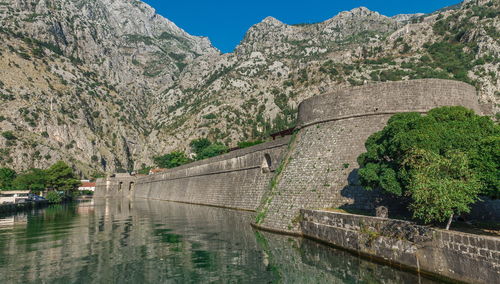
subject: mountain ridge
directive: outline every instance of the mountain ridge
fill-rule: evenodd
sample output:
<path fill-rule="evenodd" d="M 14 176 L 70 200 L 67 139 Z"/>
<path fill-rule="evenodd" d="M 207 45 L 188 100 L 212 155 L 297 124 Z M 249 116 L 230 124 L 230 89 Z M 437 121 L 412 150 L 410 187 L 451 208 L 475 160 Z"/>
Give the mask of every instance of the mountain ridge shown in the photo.
<path fill-rule="evenodd" d="M 272 132 L 293 126 L 298 102 L 315 95 L 355 85 L 387 80 L 404 80 L 423 77 L 456 79 L 475 84 L 479 91 L 479 97 L 489 113 L 498 111 L 498 78 L 488 74 L 498 74 L 499 43 L 494 35 L 498 32 L 498 4 L 482 0 L 479 6 L 469 3 L 452 10 L 426 15 L 401 15 L 387 17 L 363 7 L 343 12 L 320 23 L 301 25 L 288 25 L 272 17 L 267 17 L 250 28 L 234 52 L 221 54 L 206 38 L 191 36 L 168 19 L 161 17 L 146 3 L 128 0 L 100 0 L 96 2 L 51 0 L 27 1 L 9 0 L 14 6 L 0 5 L 0 52 L 2 56 L 0 63 L 0 127 L 13 133 L 19 138 L 12 142 L 0 136 L 0 166 L 10 166 L 20 170 L 32 167 L 43 167 L 59 159 L 66 160 L 86 176 L 100 172 L 129 171 L 152 165 L 152 156 L 175 150 L 189 150 L 188 144 L 191 139 L 206 137 L 233 146 L 239 141 L 262 138 Z M 449 56 L 451 61 L 442 60 L 441 56 Z M 23 10 L 24 5 L 36 8 Z"/>

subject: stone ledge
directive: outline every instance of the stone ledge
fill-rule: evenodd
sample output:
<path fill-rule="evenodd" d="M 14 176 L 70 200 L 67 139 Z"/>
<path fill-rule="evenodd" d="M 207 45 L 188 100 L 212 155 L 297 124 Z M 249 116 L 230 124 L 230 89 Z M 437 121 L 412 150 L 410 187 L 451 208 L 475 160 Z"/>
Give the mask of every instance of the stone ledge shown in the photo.
<path fill-rule="evenodd" d="M 500 238 L 488 236 L 483 236 L 451 231 L 446 231 L 418 225 L 407 221 L 326 211 L 301 209 L 301 231 L 304 236 L 368 256 L 383 260 L 392 264 L 405 266 L 419 272 L 442 276 L 450 279 L 474 283 L 496 283 L 500 277 Z"/>

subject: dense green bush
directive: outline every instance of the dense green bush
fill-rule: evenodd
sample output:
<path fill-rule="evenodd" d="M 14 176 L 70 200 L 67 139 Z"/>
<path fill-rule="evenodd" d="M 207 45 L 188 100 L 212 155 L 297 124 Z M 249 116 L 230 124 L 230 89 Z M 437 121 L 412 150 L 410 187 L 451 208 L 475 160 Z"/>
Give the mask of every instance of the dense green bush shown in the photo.
<path fill-rule="evenodd" d="M 148 167 L 144 165 L 143 165 L 141 169 L 137 170 L 138 175 L 139 174 L 143 174 L 145 175 L 149 174 L 150 170 L 154 167 L 148 166 Z"/>
<path fill-rule="evenodd" d="M 478 180 L 469 165 L 469 159 L 465 153 L 458 151 L 449 151 L 442 155 L 437 154 L 433 152 L 419 149 L 411 151 L 407 156 L 404 162 L 406 168 L 408 172 L 409 181 L 407 194 L 412 200 L 410 207 L 414 217 L 427 222 L 437 221 L 442 222 L 449 218 L 448 228 L 454 214 L 466 213 L 470 212 L 470 205 L 478 200 L 480 185 Z"/>
<path fill-rule="evenodd" d="M 55 191 L 49 191 L 46 196 L 46 200 L 47 199 L 49 203 L 60 203 L 64 200 L 63 199 L 62 195 Z"/>
<path fill-rule="evenodd" d="M 358 162 L 361 166 L 359 173 L 361 184 L 367 189 L 379 188 L 391 194 L 407 197 L 415 197 L 416 180 L 422 185 L 433 183 L 437 184 L 427 187 L 428 193 L 437 198 L 452 198 L 448 196 L 441 196 L 437 189 L 447 183 L 459 188 L 459 184 L 465 188 L 470 189 L 473 184 L 479 193 L 494 198 L 500 198 L 500 150 L 500 126 L 487 117 L 477 115 L 471 110 L 461 107 L 443 107 L 430 110 L 426 116 L 419 113 L 407 113 L 397 114 L 390 118 L 386 127 L 381 131 L 375 133 L 368 138 L 365 144 L 367 151 L 358 157 Z M 421 153 L 429 161 L 428 168 L 434 168 L 433 172 L 426 170 L 425 164 L 408 162 L 414 158 L 415 153 Z M 443 165 L 451 165 L 459 160 L 461 164 L 461 170 L 450 168 L 446 169 Z M 417 203 L 413 203 L 412 207 L 416 218 L 424 216 L 416 213 Z M 474 191 L 469 190 L 470 196 L 474 200 Z M 425 177 L 429 183 L 424 182 Z"/>
<path fill-rule="evenodd" d="M 193 140 L 190 143 L 191 150 L 197 155 L 200 155 L 203 150 L 212 144 L 212 142 L 207 138 L 201 138 Z"/>
<path fill-rule="evenodd" d="M 196 155 L 196 160 L 200 160 L 220 155 L 229 151 L 229 148 L 223 144 L 219 142 L 213 142 L 206 138 L 201 138 L 191 141 L 190 145 L 192 150 Z"/>

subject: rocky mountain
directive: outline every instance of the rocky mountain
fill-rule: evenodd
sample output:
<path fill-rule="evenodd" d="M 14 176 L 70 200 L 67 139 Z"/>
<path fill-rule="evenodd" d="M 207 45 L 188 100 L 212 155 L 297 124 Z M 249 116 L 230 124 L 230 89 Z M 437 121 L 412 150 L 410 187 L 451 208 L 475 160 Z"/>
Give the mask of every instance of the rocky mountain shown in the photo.
<path fill-rule="evenodd" d="M 132 168 L 150 129 L 150 123 L 145 119 L 157 93 L 173 84 L 185 66 L 201 55 L 219 54 L 207 38 L 191 36 L 170 21 L 160 16 L 149 6 L 139 1 L 115 1 L 111 0 L 85 1 L 40 0 L 34 1 L 15 0 L 0 3 L 0 92 L 2 103 L 0 109 L 2 131 L 14 132 L 15 139 L 0 141 L 2 163 L 20 169 L 45 166 L 59 159 L 67 159 L 84 173 L 89 174 L 95 171 L 111 171 Z"/>
<path fill-rule="evenodd" d="M 59 159 L 65 159 L 87 176 L 95 172 L 138 169 L 143 165 L 151 165 L 151 157 L 177 149 L 186 149 L 190 140 L 204 136 L 233 146 L 239 141 L 265 137 L 270 133 L 294 126 L 297 104 L 306 98 L 332 90 L 378 81 L 436 77 L 460 80 L 476 85 L 485 113 L 493 114 L 499 111 L 499 3 L 495 1 L 472 1 L 428 15 L 418 14 L 387 17 L 362 7 L 341 13 L 319 24 L 289 25 L 269 16 L 251 28 L 233 53 L 221 54 L 204 38 L 189 35 L 142 2 L 133 0 L 50 0 L 4 0 L 0 4 L 0 126 L 7 137 L 0 137 L 0 164 L 20 169 L 45 166 Z"/>

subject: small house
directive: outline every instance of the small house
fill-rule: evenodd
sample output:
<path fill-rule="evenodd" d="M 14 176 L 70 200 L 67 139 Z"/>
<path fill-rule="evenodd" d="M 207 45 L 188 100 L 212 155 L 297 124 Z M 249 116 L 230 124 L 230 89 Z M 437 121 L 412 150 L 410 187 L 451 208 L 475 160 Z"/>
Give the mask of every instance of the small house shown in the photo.
<path fill-rule="evenodd" d="M 86 181 L 87 182 L 82 182 L 82 183 L 78 189 L 80 191 L 90 191 L 95 192 L 96 182 L 92 182 Z"/>
<path fill-rule="evenodd" d="M 26 202 L 29 198 L 29 195 L 30 191 L 28 190 L 20 191 L 22 190 L 17 190 L 15 191 L 1 191 L 0 194 L 0 204 L 7 203 L 22 203 Z"/>

